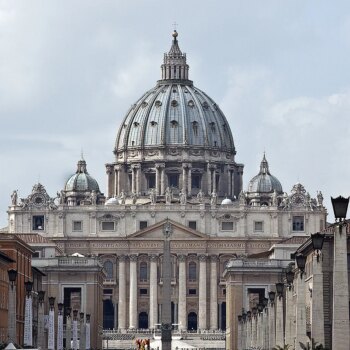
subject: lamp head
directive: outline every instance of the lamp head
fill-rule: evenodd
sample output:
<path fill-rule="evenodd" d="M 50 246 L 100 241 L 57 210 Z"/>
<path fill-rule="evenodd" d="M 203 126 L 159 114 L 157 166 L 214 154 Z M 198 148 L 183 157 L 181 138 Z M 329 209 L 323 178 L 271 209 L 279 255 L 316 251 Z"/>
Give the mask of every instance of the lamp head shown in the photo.
<path fill-rule="evenodd" d="M 8 274 L 9 280 L 13 286 L 14 282 L 15 283 L 17 276 L 17 270 L 13 269 L 9 269 L 11 270 L 8 270 Z"/>
<path fill-rule="evenodd" d="M 335 218 L 340 220 L 341 221 L 346 218 L 347 208 L 348 210 L 349 197 L 345 198 L 341 196 L 339 196 L 336 198 L 331 197 L 332 204 Z"/>

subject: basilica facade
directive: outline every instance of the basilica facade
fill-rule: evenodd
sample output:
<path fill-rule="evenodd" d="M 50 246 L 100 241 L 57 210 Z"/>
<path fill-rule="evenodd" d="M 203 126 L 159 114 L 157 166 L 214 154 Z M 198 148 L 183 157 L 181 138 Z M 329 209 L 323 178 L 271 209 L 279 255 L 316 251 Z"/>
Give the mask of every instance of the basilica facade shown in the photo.
<path fill-rule="evenodd" d="M 131 106 L 118 130 L 113 151 L 114 158 L 106 164 L 107 187 L 103 194 L 97 181 L 89 173 L 85 159 L 79 159 L 76 170 L 55 196 L 49 195 L 42 184 L 35 184 L 31 194 L 19 198 L 17 192 L 13 194 L 8 213 L 10 233 L 32 234 L 37 233 L 54 242 L 63 255 L 78 253 L 85 256 L 96 256 L 104 267 L 105 275 L 103 282 L 103 327 L 118 329 L 155 328 L 161 322 L 163 231 L 164 224 L 171 226 L 172 286 L 172 321 L 181 330 L 226 330 L 226 285 L 223 274 L 228 261 L 267 251 L 276 244 L 295 237 L 304 237 L 325 228 L 326 214 L 321 191 L 311 196 L 301 183 L 297 183 L 290 189 L 284 190 L 279 180 L 271 174 L 267 158 L 263 155 L 255 177 L 243 188 L 243 164 L 236 161 L 236 149 L 229 123 L 218 105 L 204 92 L 196 87 L 190 79 L 186 55 L 179 48 L 178 33 L 174 30 L 170 51 L 164 55 L 160 81 Z M 83 286 L 71 280 L 69 284 L 57 286 L 59 298 L 69 307 L 70 299 L 64 297 L 66 288 L 78 293 L 82 301 L 80 310 L 90 314 L 91 303 Z M 267 296 L 270 285 L 259 280 L 251 280 L 244 293 L 258 290 L 262 296 Z M 249 302 L 249 298 L 245 298 L 242 305 Z M 37 259 L 43 258 L 38 251 Z"/>

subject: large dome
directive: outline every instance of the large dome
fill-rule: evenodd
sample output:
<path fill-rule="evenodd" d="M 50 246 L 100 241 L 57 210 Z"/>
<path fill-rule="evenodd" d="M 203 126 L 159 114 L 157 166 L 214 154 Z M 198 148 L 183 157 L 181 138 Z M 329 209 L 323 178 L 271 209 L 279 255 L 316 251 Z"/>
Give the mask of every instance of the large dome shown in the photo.
<path fill-rule="evenodd" d="M 186 55 L 180 51 L 177 39 L 177 32 L 174 32 L 172 46 L 169 53 L 165 54 L 162 69 L 162 78 L 153 89 L 146 92 L 129 110 L 118 132 L 115 147 L 115 152 L 125 151 L 127 149 L 135 149 L 164 148 L 168 146 L 203 148 L 235 153 L 233 138 L 229 125 L 223 113 L 215 102 L 201 90 L 193 86 L 192 81 L 188 80 L 188 66 L 186 62 Z"/>

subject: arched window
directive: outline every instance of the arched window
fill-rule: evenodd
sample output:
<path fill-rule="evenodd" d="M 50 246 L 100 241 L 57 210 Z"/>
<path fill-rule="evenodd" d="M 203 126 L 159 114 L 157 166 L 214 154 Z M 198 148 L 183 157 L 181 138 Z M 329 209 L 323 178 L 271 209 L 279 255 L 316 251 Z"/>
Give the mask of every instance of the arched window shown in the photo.
<path fill-rule="evenodd" d="M 148 278 L 147 273 L 147 263 L 145 262 L 141 262 L 139 267 L 140 269 L 139 273 L 140 279 L 140 281 L 147 281 Z"/>
<path fill-rule="evenodd" d="M 195 262 L 190 262 L 188 266 L 189 267 L 189 271 L 188 276 L 189 276 L 189 280 L 191 280 L 195 281 L 197 276 L 197 274 L 196 267 L 197 267 Z"/>
<path fill-rule="evenodd" d="M 111 279 L 115 278 L 113 276 L 113 263 L 110 261 L 108 260 L 104 262 L 104 269 L 106 273 L 106 279 Z"/>

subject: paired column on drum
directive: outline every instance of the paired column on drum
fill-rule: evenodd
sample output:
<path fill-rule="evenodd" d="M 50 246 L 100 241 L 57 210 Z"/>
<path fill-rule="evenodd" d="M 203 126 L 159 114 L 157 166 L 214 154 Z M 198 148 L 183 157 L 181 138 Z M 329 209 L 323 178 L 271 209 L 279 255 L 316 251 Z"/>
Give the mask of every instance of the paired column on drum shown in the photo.
<path fill-rule="evenodd" d="M 155 168 L 156 166 L 156 191 L 157 195 L 164 195 L 165 189 L 165 163 L 156 163 Z"/>
<path fill-rule="evenodd" d="M 187 328 L 187 318 L 186 297 L 186 279 L 187 281 L 186 274 L 186 256 L 184 255 L 178 255 L 179 269 L 179 286 L 178 307 L 178 319 L 179 329 L 182 330 L 186 330 Z"/>
<path fill-rule="evenodd" d="M 114 185 L 114 195 L 115 197 L 119 195 L 121 192 L 121 188 L 122 178 L 123 166 L 120 164 L 118 164 L 114 166 L 114 180 L 115 178 Z"/>
<path fill-rule="evenodd" d="M 140 181 L 141 165 L 139 164 L 133 164 L 131 165 L 132 173 L 132 182 L 131 191 L 134 193 L 139 194 L 140 192 Z"/>
<path fill-rule="evenodd" d="M 186 194 L 190 195 L 192 190 L 192 181 L 191 164 L 187 163 L 183 163 L 182 166 L 182 171 L 183 169 L 182 176 L 182 189 Z"/>
<path fill-rule="evenodd" d="M 207 189 L 208 195 L 211 195 L 212 192 L 217 192 L 216 189 L 216 165 L 214 164 L 208 163 L 207 168 L 207 177 L 208 175 L 207 184 Z"/>
<path fill-rule="evenodd" d="M 157 268 L 158 256 L 156 255 L 151 255 L 150 258 L 150 313 L 149 311 L 150 319 L 150 328 L 155 328 L 155 324 L 159 323 L 158 322 L 158 300 L 157 289 L 158 285 L 157 274 Z"/>
<path fill-rule="evenodd" d="M 227 176 L 228 178 L 227 182 L 228 186 L 228 197 L 233 197 L 234 195 L 234 168 L 232 166 L 228 166 L 227 170 L 228 170 Z"/>

